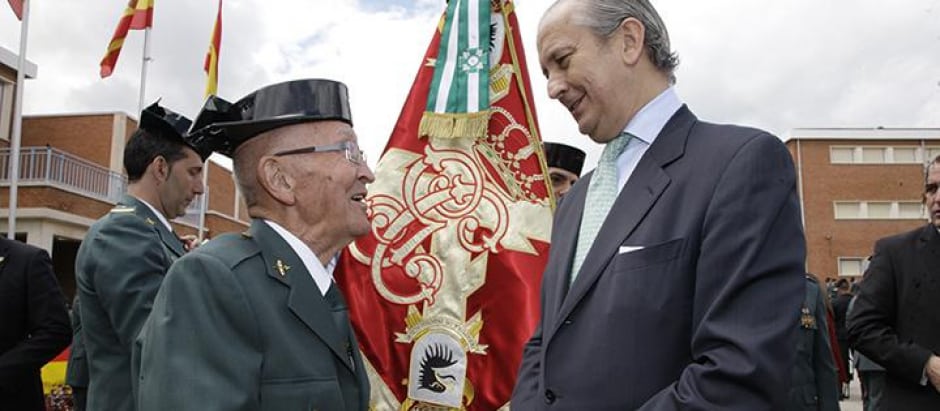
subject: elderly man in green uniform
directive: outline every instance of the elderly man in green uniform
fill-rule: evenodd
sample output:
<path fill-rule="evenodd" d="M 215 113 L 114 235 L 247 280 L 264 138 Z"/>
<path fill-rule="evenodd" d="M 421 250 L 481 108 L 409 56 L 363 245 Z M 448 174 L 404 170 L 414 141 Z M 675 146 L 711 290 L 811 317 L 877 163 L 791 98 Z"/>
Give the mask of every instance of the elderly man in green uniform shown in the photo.
<path fill-rule="evenodd" d="M 233 104 L 231 108 L 217 107 L 222 118 L 201 134 L 218 146 L 218 151 L 231 156 L 237 182 L 253 221 L 247 233 L 221 235 L 176 262 L 168 273 L 145 328 L 140 333 L 139 407 L 141 411 L 172 410 L 367 410 L 370 387 L 349 319 L 347 305 L 332 277 L 336 254 L 353 240 L 371 230 L 365 207 L 366 185 L 374 180 L 353 131 L 346 86 L 330 80 L 296 80 L 264 87 Z"/>
<path fill-rule="evenodd" d="M 79 249 L 75 265 L 82 328 L 74 341 L 84 344 L 89 376 L 86 409 L 116 411 L 135 410 L 132 392 L 131 361 L 132 346 L 138 333 L 150 312 L 153 300 L 170 264 L 185 253 L 184 243 L 173 232 L 169 220 L 184 215 L 189 204 L 204 191 L 201 178 L 204 161 L 211 153 L 190 143 L 186 134 L 191 124 L 190 120 L 155 103 L 142 111 L 139 127 L 127 142 L 124 151 L 124 165 L 128 179 L 127 193 L 114 208 L 91 227 Z"/>

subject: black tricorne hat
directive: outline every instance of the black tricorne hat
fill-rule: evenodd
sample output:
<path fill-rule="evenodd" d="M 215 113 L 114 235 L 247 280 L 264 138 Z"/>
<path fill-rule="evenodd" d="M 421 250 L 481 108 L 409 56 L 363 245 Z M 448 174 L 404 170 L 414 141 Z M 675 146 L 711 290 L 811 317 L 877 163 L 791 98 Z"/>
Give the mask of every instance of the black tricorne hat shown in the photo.
<path fill-rule="evenodd" d="M 216 135 L 226 142 L 217 146 L 217 152 L 230 156 L 240 144 L 261 133 L 284 126 L 313 121 L 338 120 L 352 125 L 351 112 L 348 101 L 348 92 L 346 86 L 340 82 L 322 79 L 305 79 L 278 83 L 264 87 L 244 97 L 232 105 L 226 114 L 220 117 L 219 121 L 214 121 L 204 133 Z"/>
<path fill-rule="evenodd" d="M 553 167 L 564 169 L 576 175 L 580 176 L 586 155 L 585 152 L 575 147 L 559 143 L 544 142 L 543 144 L 547 165 Z"/>
<path fill-rule="evenodd" d="M 197 144 L 190 138 L 188 134 L 192 121 L 184 116 L 160 106 L 158 100 L 143 110 L 140 117 L 139 128 L 148 132 L 154 135 L 176 140 L 180 141 L 197 152 L 197 153 L 204 162 L 211 154 L 211 148 Z"/>
<path fill-rule="evenodd" d="M 229 141 L 222 136 L 220 131 L 211 126 L 216 123 L 235 121 L 239 119 L 232 110 L 232 104 L 229 102 L 215 95 L 210 95 L 207 99 L 189 131 L 188 136 L 194 144 L 210 149 L 210 150 L 228 155 L 233 150 L 230 146 Z"/>

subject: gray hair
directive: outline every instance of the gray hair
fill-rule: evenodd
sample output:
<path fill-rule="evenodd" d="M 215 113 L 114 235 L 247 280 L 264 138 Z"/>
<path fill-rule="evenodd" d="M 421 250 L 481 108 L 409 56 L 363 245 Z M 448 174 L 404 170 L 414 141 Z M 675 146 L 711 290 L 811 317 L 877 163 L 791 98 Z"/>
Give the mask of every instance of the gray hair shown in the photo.
<path fill-rule="evenodd" d="M 668 75 L 670 83 L 675 83 L 674 69 L 679 65 L 678 55 L 671 51 L 668 33 L 663 21 L 649 0 L 580 0 L 583 6 L 575 17 L 576 24 L 586 27 L 600 37 L 607 37 L 616 30 L 625 19 L 632 17 L 640 21 L 645 29 L 645 36 L 644 45 L 650 57 L 651 61 L 658 70 Z"/>

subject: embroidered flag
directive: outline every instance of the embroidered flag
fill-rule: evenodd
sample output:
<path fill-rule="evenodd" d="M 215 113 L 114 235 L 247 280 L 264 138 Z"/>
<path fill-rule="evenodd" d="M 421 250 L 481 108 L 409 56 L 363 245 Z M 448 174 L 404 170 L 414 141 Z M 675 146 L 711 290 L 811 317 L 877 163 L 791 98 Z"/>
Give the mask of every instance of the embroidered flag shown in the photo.
<path fill-rule="evenodd" d="M 130 0 L 116 28 L 113 36 L 107 48 L 106 54 L 100 63 L 100 74 L 101 78 L 105 78 L 111 75 L 118 59 L 122 47 L 129 30 L 140 30 L 152 27 L 153 4 L 154 0 Z"/>
<path fill-rule="evenodd" d="M 218 63 L 221 45 L 222 25 L 222 0 L 219 0 L 218 10 L 216 20 L 214 25 L 209 47 L 204 64 L 204 69 L 207 74 L 207 81 L 205 95 L 208 96 L 217 94 L 218 76 Z"/>
<path fill-rule="evenodd" d="M 8 0 L 11 7 L 18 20 L 22 21 L 23 8 L 23 4 L 24 0 Z"/>
<path fill-rule="evenodd" d="M 520 36 L 512 2 L 508 0 L 450 0 L 426 53 L 396 125 L 379 163 L 366 200 L 373 232 L 358 239 L 343 252 L 336 277 L 349 302 L 351 316 L 372 386 L 372 407 L 378 411 L 441 408 L 495 410 L 509 403 L 524 344 L 536 327 L 541 277 L 547 259 L 551 221 L 550 192 Z"/>

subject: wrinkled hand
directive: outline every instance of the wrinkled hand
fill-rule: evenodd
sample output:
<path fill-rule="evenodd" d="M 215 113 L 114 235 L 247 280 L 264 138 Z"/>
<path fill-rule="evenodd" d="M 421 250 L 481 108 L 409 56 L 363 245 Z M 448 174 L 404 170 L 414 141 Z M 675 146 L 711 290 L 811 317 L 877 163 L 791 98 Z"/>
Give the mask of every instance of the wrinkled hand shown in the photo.
<path fill-rule="evenodd" d="M 936 391 L 940 392 L 940 358 L 936 355 L 931 355 L 927 363 L 926 370 L 928 381 L 932 384 Z"/>
<path fill-rule="evenodd" d="M 184 248 L 187 252 L 192 250 L 199 246 L 198 237 L 195 235 L 190 234 L 188 235 L 180 236 L 180 240 L 183 242 Z"/>

